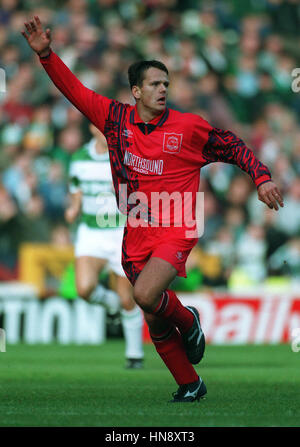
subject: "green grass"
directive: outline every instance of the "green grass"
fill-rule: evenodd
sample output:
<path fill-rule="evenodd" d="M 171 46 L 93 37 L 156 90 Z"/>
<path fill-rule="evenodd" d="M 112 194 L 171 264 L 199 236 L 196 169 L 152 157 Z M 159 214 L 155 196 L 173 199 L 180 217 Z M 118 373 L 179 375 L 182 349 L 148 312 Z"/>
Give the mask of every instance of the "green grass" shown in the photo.
<path fill-rule="evenodd" d="M 207 399 L 194 403 L 173 405 L 167 402 L 178 387 L 151 345 L 145 345 L 146 359 L 144 371 L 124 370 L 124 345 L 122 340 L 109 340 L 106 344 L 99 346 L 25 345 L 7 346 L 7 353 L 0 353 L 0 426 L 14 427 L 21 426 L 64 426 L 147 427 L 217 427 L 260 426 L 269 427 L 300 426 L 300 353 L 294 353 L 289 345 L 269 346 L 207 346 L 205 358 L 197 368 L 208 388 Z"/>

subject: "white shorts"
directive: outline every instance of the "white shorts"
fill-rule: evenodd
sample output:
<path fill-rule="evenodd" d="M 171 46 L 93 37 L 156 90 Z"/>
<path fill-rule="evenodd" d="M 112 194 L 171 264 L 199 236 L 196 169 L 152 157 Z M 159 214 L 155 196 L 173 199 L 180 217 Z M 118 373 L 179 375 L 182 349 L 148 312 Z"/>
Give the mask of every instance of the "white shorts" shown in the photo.
<path fill-rule="evenodd" d="M 88 256 L 107 260 L 107 267 L 120 276 L 125 276 L 121 263 L 123 233 L 124 229 L 123 227 L 108 229 L 96 229 L 88 227 L 85 223 L 81 223 L 78 228 L 75 243 L 75 257 Z"/>

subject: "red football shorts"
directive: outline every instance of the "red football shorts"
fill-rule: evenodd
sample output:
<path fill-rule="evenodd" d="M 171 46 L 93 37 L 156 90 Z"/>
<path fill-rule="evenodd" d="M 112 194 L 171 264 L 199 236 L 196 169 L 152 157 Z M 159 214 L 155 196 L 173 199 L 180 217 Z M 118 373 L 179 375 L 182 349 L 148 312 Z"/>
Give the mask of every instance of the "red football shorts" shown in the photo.
<path fill-rule="evenodd" d="M 134 284 L 139 274 L 151 257 L 158 257 L 168 262 L 176 268 L 177 272 L 177 276 L 186 277 L 186 272 L 185 265 L 189 254 L 194 246 L 197 244 L 198 238 L 185 238 L 186 229 L 181 227 L 139 227 L 135 228 L 128 226 L 124 228 L 124 235 L 122 249 L 122 265 L 126 275 L 132 284 Z"/>

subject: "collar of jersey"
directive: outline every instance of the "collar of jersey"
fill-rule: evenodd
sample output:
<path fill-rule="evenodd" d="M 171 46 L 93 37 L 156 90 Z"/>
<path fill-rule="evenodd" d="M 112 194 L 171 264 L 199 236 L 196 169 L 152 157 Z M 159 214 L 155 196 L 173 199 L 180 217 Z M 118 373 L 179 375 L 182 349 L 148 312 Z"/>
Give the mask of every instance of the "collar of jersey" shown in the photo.
<path fill-rule="evenodd" d="M 154 118 L 149 122 L 146 124 L 151 124 L 159 127 L 163 125 L 167 119 L 169 115 L 169 109 L 166 107 L 164 111 L 158 116 Z M 130 113 L 130 115 L 129 119 L 131 124 L 137 124 L 141 123 L 145 124 L 144 122 L 140 117 L 137 110 L 136 104 Z"/>

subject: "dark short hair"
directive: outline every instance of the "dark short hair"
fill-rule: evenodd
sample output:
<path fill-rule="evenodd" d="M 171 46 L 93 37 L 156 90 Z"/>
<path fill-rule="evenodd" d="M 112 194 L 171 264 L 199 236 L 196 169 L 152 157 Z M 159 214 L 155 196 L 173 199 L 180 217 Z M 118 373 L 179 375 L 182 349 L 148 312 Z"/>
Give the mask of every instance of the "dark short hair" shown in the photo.
<path fill-rule="evenodd" d="M 162 62 L 155 60 L 144 60 L 132 63 L 128 69 L 128 76 L 130 87 L 131 89 L 134 85 L 141 86 L 142 86 L 142 83 L 145 77 L 145 71 L 152 67 L 156 68 L 163 71 L 168 75 L 169 73 L 167 68 Z"/>

